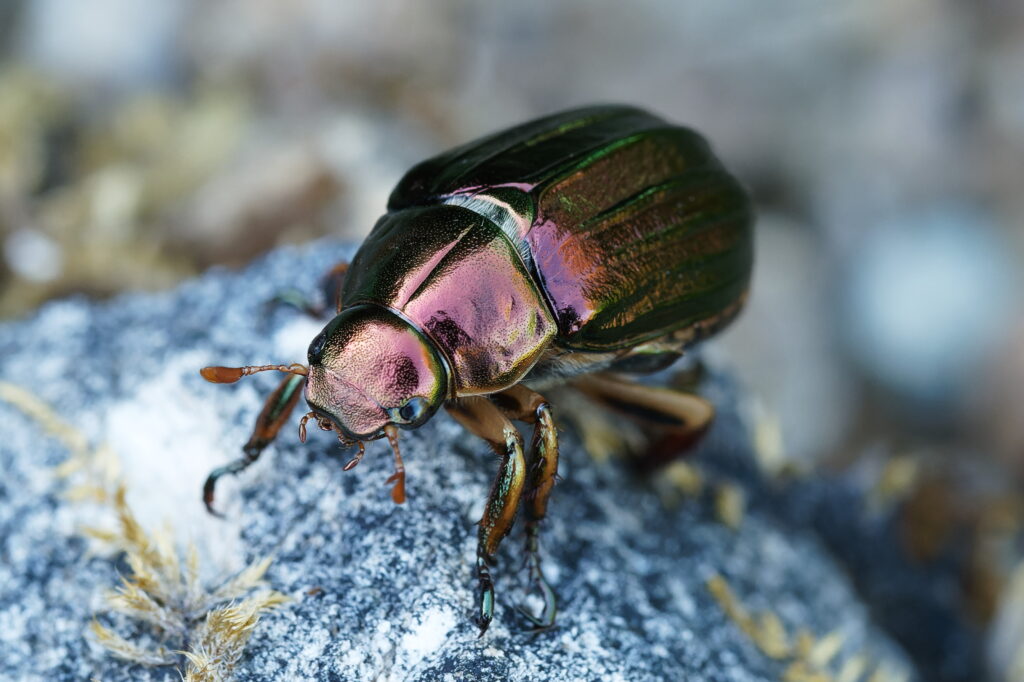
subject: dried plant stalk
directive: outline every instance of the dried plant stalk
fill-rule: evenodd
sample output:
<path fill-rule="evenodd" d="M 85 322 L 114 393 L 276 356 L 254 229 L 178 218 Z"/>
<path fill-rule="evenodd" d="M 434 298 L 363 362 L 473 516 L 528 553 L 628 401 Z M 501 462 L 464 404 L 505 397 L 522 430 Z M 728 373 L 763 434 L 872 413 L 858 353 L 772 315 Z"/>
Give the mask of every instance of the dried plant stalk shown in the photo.
<path fill-rule="evenodd" d="M 148 666 L 185 665 L 184 680 L 223 682 L 230 679 L 262 614 L 288 601 L 285 595 L 266 588 L 264 577 L 272 562 L 269 557 L 258 558 L 234 576 L 212 587 L 202 585 L 199 552 L 192 544 L 181 558 L 168 533 L 150 533 L 140 524 L 126 500 L 126 492 L 116 454 L 106 445 L 91 449 L 83 433 L 61 420 L 52 408 L 25 389 L 0 381 L 0 397 L 37 422 L 48 434 L 58 439 L 71 452 L 69 457 L 55 472 L 59 478 L 77 480 L 64 491 L 65 499 L 72 502 L 91 502 L 110 508 L 117 520 L 116 529 L 82 528 L 82 534 L 106 544 L 124 556 L 131 572 L 121 578 L 121 584 L 107 593 L 105 601 L 109 610 L 129 617 L 150 627 L 144 643 L 128 640 L 95 619 L 88 627 L 91 639 L 119 659 Z"/>

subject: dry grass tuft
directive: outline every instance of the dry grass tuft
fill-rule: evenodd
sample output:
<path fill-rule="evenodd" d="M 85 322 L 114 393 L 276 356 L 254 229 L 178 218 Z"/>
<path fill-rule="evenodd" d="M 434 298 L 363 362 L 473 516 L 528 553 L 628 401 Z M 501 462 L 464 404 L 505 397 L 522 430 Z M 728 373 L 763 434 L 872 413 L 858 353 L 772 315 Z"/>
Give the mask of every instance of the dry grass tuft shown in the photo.
<path fill-rule="evenodd" d="M 743 520 L 746 506 L 746 498 L 743 490 L 739 485 L 732 483 L 720 483 L 715 492 L 715 509 L 718 520 L 733 530 L 739 530 Z"/>
<path fill-rule="evenodd" d="M 183 556 L 177 551 L 168 533 L 149 533 L 138 521 L 127 501 L 118 458 L 109 447 L 90 448 L 84 435 L 58 418 L 54 410 L 24 389 L 0 381 L 0 397 L 36 421 L 50 435 L 64 443 L 71 455 L 55 472 L 60 478 L 72 480 L 63 496 L 71 502 L 93 502 L 109 509 L 116 519 L 115 529 L 83 528 L 82 533 L 109 549 L 113 555 L 123 557 L 130 570 L 119 585 L 104 596 L 108 611 L 121 614 L 146 626 L 136 642 L 126 638 L 95 619 L 88 628 L 91 639 L 121 660 L 149 666 L 185 665 L 184 680 L 197 682 L 229 680 L 261 615 L 288 601 L 286 596 L 268 588 L 264 579 L 272 559 L 259 558 L 236 575 L 211 587 L 201 582 L 200 557 L 195 546 L 190 544 Z"/>
<path fill-rule="evenodd" d="M 725 578 L 714 574 L 707 582 L 707 588 L 725 613 L 765 656 L 788 663 L 782 674 L 782 682 L 906 682 L 908 674 L 895 670 L 884 661 L 876 667 L 870 677 L 865 678 L 869 667 L 868 658 L 862 653 L 851 655 L 837 665 L 845 640 L 842 632 L 834 631 L 818 639 L 806 630 L 801 630 L 791 637 L 781 619 L 769 610 L 754 616 L 740 601 Z"/>
<path fill-rule="evenodd" d="M 185 682 L 214 682 L 230 678 L 259 619 L 261 613 L 282 604 L 286 599 L 282 594 L 271 591 L 264 591 L 237 604 L 231 604 L 209 612 L 203 622 L 194 634 L 190 650 L 184 653 L 188 660 Z"/>
<path fill-rule="evenodd" d="M 110 611 L 125 615 L 148 626 L 153 644 L 147 648 L 128 641 L 96 622 L 91 628 L 94 639 L 118 658 L 148 665 L 178 664 L 182 655 L 187 661 L 186 679 L 221 680 L 229 679 L 261 614 L 285 602 L 286 596 L 267 588 L 263 578 L 271 562 L 269 558 L 259 559 L 234 576 L 213 587 L 204 586 L 200 579 L 200 561 L 196 547 L 189 545 L 184 557 L 178 554 L 166 534 L 149 534 L 138 522 L 125 500 L 125 488 L 121 485 L 112 495 L 119 528 L 111 534 L 116 544 L 123 552 L 131 573 L 122 577 L 120 585 L 106 595 L 106 603 Z"/>

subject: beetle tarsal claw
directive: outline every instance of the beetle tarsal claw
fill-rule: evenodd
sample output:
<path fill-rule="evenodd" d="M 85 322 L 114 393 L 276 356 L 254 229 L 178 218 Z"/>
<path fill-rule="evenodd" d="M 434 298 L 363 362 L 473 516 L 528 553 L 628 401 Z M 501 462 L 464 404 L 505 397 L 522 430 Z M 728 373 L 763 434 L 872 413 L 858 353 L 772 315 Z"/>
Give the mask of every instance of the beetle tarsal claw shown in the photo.
<path fill-rule="evenodd" d="M 405 470 L 398 443 L 399 433 L 398 428 L 390 424 L 384 427 L 385 432 L 394 454 L 395 471 L 386 481 L 387 484 L 393 484 L 391 493 L 393 501 L 397 504 L 402 504 L 405 500 Z"/>
<path fill-rule="evenodd" d="M 476 568 L 478 584 L 478 611 L 475 620 L 480 631 L 478 637 L 483 637 L 493 619 L 495 598 L 493 581 L 490 575 L 489 565 L 493 559 L 483 554 L 477 553 Z"/>
<path fill-rule="evenodd" d="M 519 604 L 518 609 L 523 616 L 533 624 L 533 632 L 537 633 L 551 628 L 554 624 L 557 613 L 557 598 L 553 589 L 544 577 L 541 564 L 537 524 L 533 522 L 527 529 L 526 564 L 528 571 L 528 582 L 527 597 L 534 595 L 540 598 L 543 605 L 540 614 L 536 616 L 526 604 Z"/>
<path fill-rule="evenodd" d="M 212 471 L 208 476 L 203 487 L 203 496 L 202 498 L 208 512 L 212 515 L 221 518 L 225 518 L 224 514 L 218 511 L 214 507 L 214 501 L 216 484 L 219 479 L 225 475 L 233 475 L 238 473 L 246 468 L 255 461 L 256 457 L 251 456 L 247 453 L 245 457 L 239 459 L 231 462 Z"/>
<path fill-rule="evenodd" d="M 537 594 L 543 602 L 543 606 L 539 616 L 534 615 L 524 603 L 518 607 L 519 612 L 535 626 L 534 632 L 546 630 L 554 626 L 557 610 L 557 599 L 554 591 L 543 575 L 541 571 L 539 558 L 531 557 L 529 562 L 530 594 Z"/>

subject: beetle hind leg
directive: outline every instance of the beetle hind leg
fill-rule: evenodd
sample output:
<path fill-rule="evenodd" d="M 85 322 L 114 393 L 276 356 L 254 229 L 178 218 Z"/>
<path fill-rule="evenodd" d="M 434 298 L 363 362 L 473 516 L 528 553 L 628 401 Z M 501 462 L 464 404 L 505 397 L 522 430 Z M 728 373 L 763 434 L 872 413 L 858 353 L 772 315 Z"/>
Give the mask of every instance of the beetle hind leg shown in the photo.
<path fill-rule="evenodd" d="M 582 376 L 571 384 L 586 397 L 602 407 L 624 416 L 640 426 L 648 437 L 646 447 L 638 453 L 636 463 L 642 469 L 655 469 L 694 446 L 704 435 L 713 420 L 715 412 L 713 405 L 702 397 L 676 389 L 642 384 L 614 374 L 602 373 Z"/>

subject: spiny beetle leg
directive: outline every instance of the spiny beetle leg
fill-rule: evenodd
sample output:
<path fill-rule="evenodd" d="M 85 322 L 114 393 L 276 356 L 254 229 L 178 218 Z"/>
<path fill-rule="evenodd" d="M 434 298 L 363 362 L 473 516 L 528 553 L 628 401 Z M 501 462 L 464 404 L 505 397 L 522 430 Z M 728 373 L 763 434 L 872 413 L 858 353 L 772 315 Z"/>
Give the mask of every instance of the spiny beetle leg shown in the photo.
<path fill-rule="evenodd" d="M 493 617 L 494 601 L 493 583 L 486 565 L 492 562 L 500 543 L 508 533 L 513 523 L 523 487 L 525 463 L 521 437 L 510 423 L 506 431 L 505 451 L 479 525 L 477 558 L 480 599 L 478 618 L 481 636 L 485 633 Z"/>
<path fill-rule="evenodd" d="M 520 610 L 538 628 L 545 629 L 553 626 L 557 610 L 556 594 L 543 576 L 539 546 L 539 527 L 546 515 L 548 500 L 557 477 L 558 457 L 557 434 L 549 405 L 543 402 L 536 410 L 536 421 L 531 446 L 531 453 L 526 486 L 526 548 L 530 583 L 542 597 L 543 607 L 540 617 L 535 617 L 525 609 Z"/>
<path fill-rule="evenodd" d="M 247 453 L 255 452 L 256 456 L 274 440 L 292 412 L 303 392 L 306 376 L 297 374 L 288 374 L 270 395 L 256 421 L 253 432 L 244 448 Z"/>
<path fill-rule="evenodd" d="M 224 466 L 215 469 L 208 477 L 203 488 L 203 500 L 209 512 L 217 516 L 222 516 L 213 509 L 216 481 L 224 475 L 239 473 L 257 460 L 265 448 L 273 441 L 292 412 L 302 394 L 306 376 L 302 374 L 288 374 L 269 397 L 257 419 L 253 432 L 249 440 L 243 448 L 244 456 Z"/>
<path fill-rule="evenodd" d="M 543 606 L 540 616 L 535 616 L 523 605 L 518 609 L 539 630 L 550 628 L 554 623 L 557 610 L 556 594 L 543 576 L 539 546 L 539 527 L 546 515 L 548 501 L 557 477 L 558 457 L 557 431 L 553 419 L 550 406 L 543 396 L 521 385 L 517 385 L 505 391 L 490 396 L 491 400 L 510 418 L 533 424 L 534 428 L 528 460 L 523 500 L 526 519 L 526 548 L 529 586 L 542 598 Z"/>
<path fill-rule="evenodd" d="M 521 496 L 525 479 L 525 461 L 522 438 L 512 424 L 490 400 L 478 396 L 450 402 L 447 408 L 453 417 L 472 433 L 484 439 L 501 457 L 501 463 L 489 495 L 482 518 L 479 524 L 476 569 L 478 584 L 478 603 L 477 622 L 482 637 L 493 618 L 495 597 L 493 581 L 490 572 L 490 566 L 501 542 L 512 526 Z"/>

